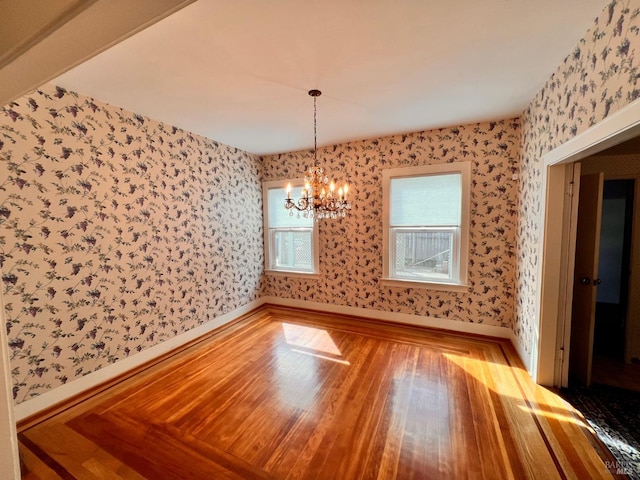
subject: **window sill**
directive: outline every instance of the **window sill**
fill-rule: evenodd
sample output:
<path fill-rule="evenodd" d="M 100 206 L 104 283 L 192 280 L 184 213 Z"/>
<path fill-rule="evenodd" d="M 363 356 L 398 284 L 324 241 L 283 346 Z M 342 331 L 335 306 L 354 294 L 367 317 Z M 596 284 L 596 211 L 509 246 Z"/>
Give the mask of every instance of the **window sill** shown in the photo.
<path fill-rule="evenodd" d="M 463 284 L 443 283 L 437 282 L 421 281 L 387 278 L 380 278 L 380 284 L 387 286 L 407 288 L 417 288 L 435 290 L 461 292 L 468 292 L 470 287 L 469 285 Z"/>
<path fill-rule="evenodd" d="M 313 272 L 292 271 L 286 270 L 281 270 L 265 269 L 265 274 L 268 275 L 280 276 L 295 277 L 301 277 L 306 278 L 319 279 L 321 274 Z"/>

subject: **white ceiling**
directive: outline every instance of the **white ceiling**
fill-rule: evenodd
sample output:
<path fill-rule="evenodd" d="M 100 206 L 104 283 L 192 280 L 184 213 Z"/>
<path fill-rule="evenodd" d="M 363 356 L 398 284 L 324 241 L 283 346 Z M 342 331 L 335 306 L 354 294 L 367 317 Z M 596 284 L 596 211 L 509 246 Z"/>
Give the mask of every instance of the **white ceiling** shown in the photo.
<path fill-rule="evenodd" d="M 379 136 L 519 116 L 542 86 L 581 39 L 608 2 L 604 0 L 460 0 L 456 1 L 410 0 L 199 0 L 52 81 L 56 84 L 256 154 L 278 153 L 313 147 L 313 101 L 306 91 L 316 87 L 324 92 L 318 99 L 318 145 L 325 145 Z"/>

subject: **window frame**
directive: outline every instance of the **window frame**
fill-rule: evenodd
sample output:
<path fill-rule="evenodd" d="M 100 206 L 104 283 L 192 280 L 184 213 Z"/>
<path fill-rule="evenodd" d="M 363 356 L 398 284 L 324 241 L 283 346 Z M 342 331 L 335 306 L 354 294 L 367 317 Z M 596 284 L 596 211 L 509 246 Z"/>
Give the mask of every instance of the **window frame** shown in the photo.
<path fill-rule="evenodd" d="M 312 219 L 312 227 L 277 227 L 271 228 L 269 220 L 269 191 L 275 189 L 283 189 L 282 206 L 284 210 L 284 203 L 286 196 L 286 187 L 289 182 L 292 188 L 292 197 L 295 190 L 301 190 L 304 186 L 304 178 L 295 178 L 297 179 L 266 181 L 262 183 L 263 201 L 263 233 L 265 264 L 265 274 L 293 276 L 315 277 L 319 277 L 319 252 L 318 223 Z M 279 267 L 275 265 L 275 235 L 277 231 L 281 232 L 312 231 L 311 248 L 312 270 L 302 270 L 293 268 Z M 294 211 L 295 216 L 298 211 Z"/>
<path fill-rule="evenodd" d="M 453 163 L 394 168 L 382 170 L 383 186 L 383 275 L 380 283 L 391 286 L 426 288 L 437 290 L 468 291 L 469 228 L 470 208 L 471 162 L 455 162 Z M 448 227 L 423 225 L 395 227 L 391 227 L 390 222 L 391 209 L 390 200 L 392 180 L 397 178 L 420 177 L 448 174 L 459 174 L 461 178 L 461 200 L 460 223 L 459 227 Z M 454 232 L 454 251 L 450 258 L 450 268 L 454 273 L 451 279 L 440 280 L 436 277 L 430 277 L 423 280 L 395 274 L 394 268 L 396 251 L 394 238 L 398 232 L 426 231 L 427 230 L 458 230 L 457 236 Z"/>

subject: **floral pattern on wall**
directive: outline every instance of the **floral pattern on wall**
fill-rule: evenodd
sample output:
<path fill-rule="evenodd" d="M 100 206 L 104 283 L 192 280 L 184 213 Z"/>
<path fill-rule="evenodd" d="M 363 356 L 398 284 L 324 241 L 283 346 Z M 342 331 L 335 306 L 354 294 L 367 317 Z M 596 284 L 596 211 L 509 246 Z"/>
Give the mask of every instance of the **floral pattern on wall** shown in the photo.
<path fill-rule="evenodd" d="M 346 219 L 321 221 L 319 227 L 320 259 L 320 279 L 310 279 L 291 276 L 266 275 L 264 294 L 276 297 L 427 316 L 455 321 L 479 323 L 495 326 L 511 327 L 513 319 L 515 256 L 515 236 L 517 224 L 517 181 L 512 178 L 518 170 L 518 159 L 520 128 L 517 120 L 505 120 L 360 141 L 319 149 L 319 160 L 338 181 L 347 180 L 350 185 L 350 197 L 353 203 L 351 214 Z M 456 292 L 386 286 L 379 282 L 382 275 L 382 169 L 465 161 L 472 163 L 471 212 L 469 270 L 469 292 Z M 302 151 L 263 157 L 265 180 L 273 180 L 302 177 L 313 160 L 312 152 Z"/>
<path fill-rule="evenodd" d="M 538 244 L 541 233 L 539 225 L 542 192 L 542 156 L 638 98 L 640 94 L 640 57 L 636 54 L 640 43 L 640 0 L 614 0 L 606 7 L 593 26 L 532 101 L 522 118 L 522 153 L 519 191 L 518 264 L 516 279 L 517 297 L 514 331 L 523 351 L 530 353 L 537 338 L 537 280 L 539 257 Z"/>
<path fill-rule="evenodd" d="M 173 337 L 258 298 L 263 267 L 260 158 L 238 150 L 54 86 L 46 86 L 0 109 L 0 266 L 11 359 L 14 397 L 16 404 Z"/>

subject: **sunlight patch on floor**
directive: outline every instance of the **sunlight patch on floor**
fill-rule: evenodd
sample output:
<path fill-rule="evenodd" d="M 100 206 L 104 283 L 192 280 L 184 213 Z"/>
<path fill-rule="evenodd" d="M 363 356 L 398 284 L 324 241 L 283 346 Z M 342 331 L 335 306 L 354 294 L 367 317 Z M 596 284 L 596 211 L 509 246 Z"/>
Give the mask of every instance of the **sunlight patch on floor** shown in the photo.
<path fill-rule="evenodd" d="M 541 409 L 531 408 L 520 404 L 519 408 L 526 412 L 531 413 L 539 417 L 544 417 L 548 419 L 552 419 L 565 422 L 570 422 L 582 427 L 586 426 L 584 422 L 568 413 L 564 413 L 552 411 L 546 411 Z"/>
<path fill-rule="evenodd" d="M 326 330 L 294 324 L 283 323 L 282 325 L 287 344 L 332 355 L 342 356 L 342 354 L 328 332 Z"/>

